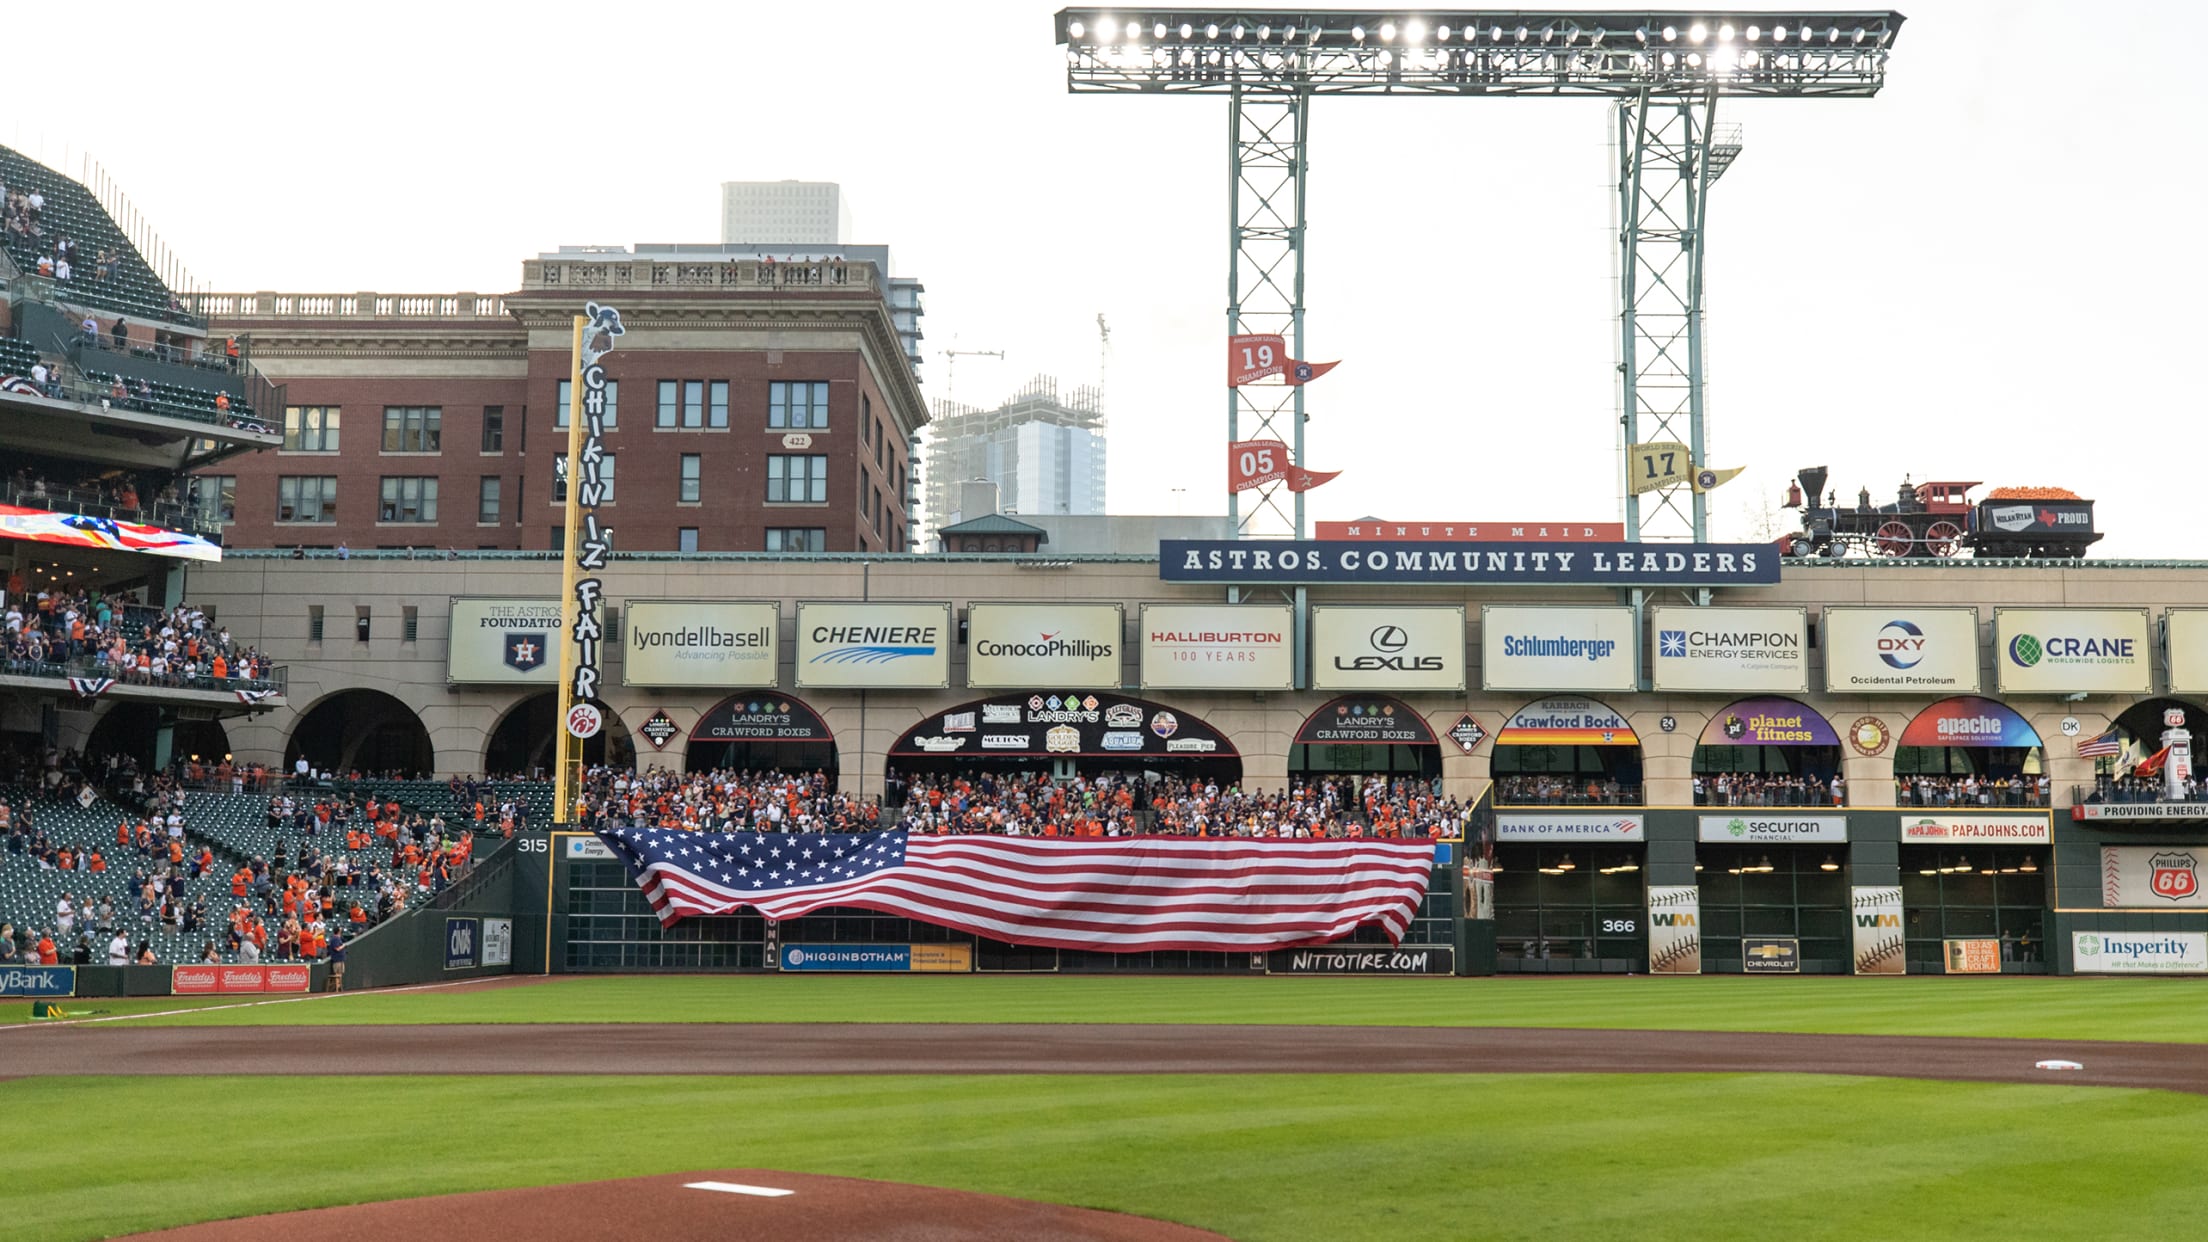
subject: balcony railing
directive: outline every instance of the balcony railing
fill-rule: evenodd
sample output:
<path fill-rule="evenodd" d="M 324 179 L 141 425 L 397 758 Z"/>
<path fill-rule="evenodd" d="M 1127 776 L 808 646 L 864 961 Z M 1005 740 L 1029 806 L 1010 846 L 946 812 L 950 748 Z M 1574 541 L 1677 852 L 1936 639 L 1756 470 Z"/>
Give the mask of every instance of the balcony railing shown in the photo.
<path fill-rule="evenodd" d="M 257 318 L 500 318 L 506 315 L 504 298 L 467 292 L 448 294 L 316 293 L 257 292 L 253 293 L 205 293 L 190 295 L 193 306 L 210 317 Z"/>
<path fill-rule="evenodd" d="M 145 688 L 221 692 L 250 691 L 284 694 L 288 679 L 288 667 L 278 666 L 271 669 L 266 677 L 255 678 L 198 676 L 186 677 L 172 673 L 158 678 L 141 674 L 134 668 L 123 670 L 89 656 L 65 660 L 0 658 L 0 673 L 13 676 L 53 679 L 111 677 L 120 685 Z"/>
<path fill-rule="evenodd" d="M 1896 780 L 1894 805 L 1904 808 L 2044 808 L 2050 805 L 2049 794 L 2033 787 L 2017 785 L 2001 786 L 1982 784 L 1967 790 L 1959 786 L 1937 787 L 1910 784 Z"/>
<path fill-rule="evenodd" d="M 1605 781 L 1591 783 L 1504 776 L 1496 780 L 1494 802 L 1497 807 L 1622 807 L 1643 805 L 1644 792 L 1641 786 Z"/>
<path fill-rule="evenodd" d="M 2161 781 L 2157 779 L 2151 781 L 2136 781 L 2121 780 L 2102 783 L 2073 785 L 2071 804 L 2075 806 L 2167 806 L 2175 809 L 2190 808 L 2200 815 L 2208 816 L 2208 790 L 2200 782 L 2188 781 L 2179 796 L 2171 797 Z"/>
<path fill-rule="evenodd" d="M 223 523 L 199 509 L 182 504 L 157 502 L 151 505 L 123 506 L 102 493 L 80 489 L 58 488 L 40 489 L 9 484 L 0 493 L 8 505 L 156 526 L 219 540 Z"/>

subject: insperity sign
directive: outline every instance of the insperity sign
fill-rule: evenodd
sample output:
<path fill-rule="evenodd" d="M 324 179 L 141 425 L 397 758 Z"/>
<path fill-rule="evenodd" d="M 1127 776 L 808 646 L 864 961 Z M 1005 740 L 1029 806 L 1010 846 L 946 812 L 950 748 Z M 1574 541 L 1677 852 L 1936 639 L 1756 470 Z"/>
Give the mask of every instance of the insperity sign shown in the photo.
<path fill-rule="evenodd" d="M 1212 583 L 1361 583 L 1463 585 L 1743 586 L 1776 584 L 1780 579 L 1779 557 L 1772 544 L 1645 544 L 1618 542 L 1559 545 L 1551 543 L 1501 543 L 1454 547 L 1425 542 L 1389 541 L 1348 543 L 1312 540 L 1162 540 L 1159 555 L 1161 580 Z"/>

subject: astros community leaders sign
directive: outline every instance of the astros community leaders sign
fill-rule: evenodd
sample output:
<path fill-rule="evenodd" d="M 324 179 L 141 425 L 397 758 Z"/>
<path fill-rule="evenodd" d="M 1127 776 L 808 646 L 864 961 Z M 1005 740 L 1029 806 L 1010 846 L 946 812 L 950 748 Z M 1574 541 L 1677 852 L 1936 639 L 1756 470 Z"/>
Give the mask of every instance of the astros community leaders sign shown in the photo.
<path fill-rule="evenodd" d="M 1832 693 L 1919 693 L 1931 691 L 1975 693 L 1980 687 L 1977 611 L 1973 608 L 1889 608 L 1827 607 L 1823 613 L 1823 647 L 1826 669 L 1825 688 Z"/>
<path fill-rule="evenodd" d="M 1373 583 L 1451 585 L 1561 585 L 1649 586 L 1670 585 L 1728 586 L 1769 585 L 1779 582 L 1779 557 L 1771 544 L 1681 544 L 1657 546 L 1619 542 L 1561 546 L 1551 543 L 1501 543 L 1459 548 L 1424 542 L 1344 542 L 1269 540 L 1165 540 L 1160 542 L 1160 576 L 1162 580 L 1216 583 Z"/>
<path fill-rule="evenodd" d="M 974 603 L 968 610 L 967 685 L 979 688 L 1017 688 L 1064 685 L 1121 685 L 1124 638 L 1124 608 L 1119 604 L 1019 603 Z"/>
<path fill-rule="evenodd" d="M 634 600 L 627 603 L 624 642 L 623 685 L 641 687 L 701 687 L 724 688 L 767 687 L 778 684 L 779 605 L 772 603 L 710 601 Z"/>
<path fill-rule="evenodd" d="M 945 688 L 949 683 L 950 604 L 944 603 L 798 603 L 797 610 L 796 685 L 801 688 Z"/>

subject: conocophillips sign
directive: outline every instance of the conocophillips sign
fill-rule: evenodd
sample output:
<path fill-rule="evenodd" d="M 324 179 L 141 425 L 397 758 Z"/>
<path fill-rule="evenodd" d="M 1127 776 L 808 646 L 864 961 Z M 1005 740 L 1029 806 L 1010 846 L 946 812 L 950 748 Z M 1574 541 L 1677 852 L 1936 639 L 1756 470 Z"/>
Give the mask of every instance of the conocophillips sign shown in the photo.
<path fill-rule="evenodd" d="M 2003 693 L 2149 693 L 2151 646 L 2147 611 L 2143 609 L 1996 609 L 1994 616 L 1995 663 L 1998 689 Z"/>
<path fill-rule="evenodd" d="M 1550 607 L 1487 605 L 1481 612 L 1482 685 L 1491 690 L 1550 691 L 1632 691 L 1638 686 L 1639 646 L 1633 610 L 1625 607 Z"/>
<path fill-rule="evenodd" d="M 1974 608 L 1884 608 L 1828 607 L 1823 611 L 1823 646 L 1827 691 L 1859 693 L 1975 692 L 1980 688 L 1978 618 Z"/>
<path fill-rule="evenodd" d="M 944 688 L 949 686 L 950 605 L 946 603 L 798 603 L 797 610 L 796 685 L 801 688 Z"/>
<path fill-rule="evenodd" d="M 1327 690 L 1463 690 L 1466 684 L 1464 611 L 1462 607 L 1377 607 L 1315 606 L 1310 609 L 1313 689 Z"/>
<path fill-rule="evenodd" d="M 968 610 L 967 685 L 977 688 L 1027 688 L 1066 685 L 1118 686 L 1122 679 L 1124 608 L 1120 605 L 975 603 Z"/>
<path fill-rule="evenodd" d="M 1139 617 L 1143 638 L 1140 679 L 1144 688 L 1248 690 L 1286 690 L 1294 688 L 1293 609 L 1284 605 L 1144 605 Z"/>
<path fill-rule="evenodd" d="M 1691 608 L 1657 607 L 1649 609 L 1653 634 L 1652 685 L 1657 691 L 1775 691 L 1799 693 L 1807 691 L 1807 611 L 1801 608 Z"/>
<path fill-rule="evenodd" d="M 623 685 L 645 687 L 692 687 L 715 688 L 766 687 L 778 685 L 779 605 L 772 603 L 706 601 L 632 600 L 627 604 L 623 672 Z"/>

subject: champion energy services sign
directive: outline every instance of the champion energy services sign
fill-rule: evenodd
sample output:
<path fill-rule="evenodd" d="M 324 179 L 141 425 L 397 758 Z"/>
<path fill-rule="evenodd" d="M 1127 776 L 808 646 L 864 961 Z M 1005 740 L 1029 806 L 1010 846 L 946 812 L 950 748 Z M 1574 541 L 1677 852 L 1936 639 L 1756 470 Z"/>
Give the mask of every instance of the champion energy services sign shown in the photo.
<path fill-rule="evenodd" d="M 1638 637 L 1633 610 L 1625 607 L 1553 607 L 1486 605 L 1481 610 L 1482 685 L 1487 689 L 1521 691 L 1633 691 L 1639 677 Z"/>
<path fill-rule="evenodd" d="M 1119 686 L 1124 642 L 1124 608 L 1120 605 L 975 603 L 968 610 L 967 685 L 977 688 L 1025 688 L 1070 685 Z"/>
<path fill-rule="evenodd" d="M 1367 607 L 1315 606 L 1310 609 L 1312 688 L 1323 690 L 1462 690 L 1466 687 L 1465 614 L 1463 607 Z"/>
<path fill-rule="evenodd" d="M 1805 608 L 1693 608 L 1657 607 L 1649 609 L 1654 640 L 1652 647 L 1652 685 L 1657 691 L 1757 691 L 1801 693 L 1807 690 L 1807 628 Z"/>
<path fill-rule="evenodd" d="M 627 604 L 623 682 L 627 686 L 732 688 L 778 685 L 779 605 L 763 602 L 636 600 Z"/>
<path fill-rule="evenodd" d="M 1827 691 L 1837 693 L 1974 693 L 1980 689 L 1978 618 L 1974 608 L 1883 608 L 1827 607 L 1823 613 L 1823 647 Z"/>
<path fill-rule="evenodd" d="M 1141 650 L 1140 681 L 1145 689 L 1289 690 L 1294 687 L 1293 610 L 1287 605 L 1144 605 L 1140 614 Z"/>
<path fill-rule="evenodd" d="M 1780 570 L 1778 552 L 1772 544 L 1685 544 L 1657 550 L 1643 544 L 1618 542 L 1563 546 L 1540 542 L 1502 543 L 1460 548 L 1411 541 L 1345 542 L 1314 540 L 1161 540 L 1160 577 L 1165 581 L 1262 584 L 1350 583 L 1452 585 L 1748 586 L 1777 584 Z"/>
<path fill-rule="evenodd" d="M 807 603 L 797 604 L 796 685 L 801 688 L 943 688 L 949 686 L 949 649 L 952 630 L 949 603 Z"/>
<path fill-rule="evenodd" d="M 1994 615 L 1994 656 L 1998 689 L 2003 693 L 2146 693 L 2150 692 L 2151 640 L 2146 609 L 1996 609 Z"/>

